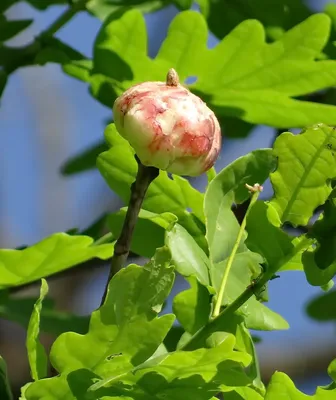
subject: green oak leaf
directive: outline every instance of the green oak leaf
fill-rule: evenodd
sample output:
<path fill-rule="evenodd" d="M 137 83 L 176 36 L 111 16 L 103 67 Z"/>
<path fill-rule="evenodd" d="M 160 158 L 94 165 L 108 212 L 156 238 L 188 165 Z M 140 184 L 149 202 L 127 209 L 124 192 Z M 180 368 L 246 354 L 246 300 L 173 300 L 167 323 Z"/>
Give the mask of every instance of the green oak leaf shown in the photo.
<path fill-rule="evenodd" d="M 177 217 L 173 214 L 169 213 L 156 214 L 142 209 L 139 214 L 131 242 L 131 251 L 138 255 L 145 257 L 150 257 L 154 254 L 156 249 L 163 246 L 165 241 L 165 232 L 171 225 L 177 221 Z M 119 237 L 126 214 L 127 208 L 122 208 L 117 212 L 109 215 L 107 221 L 109 227 L 115 240 Z"/>
<path fill-rule="evenodd" d="M 6 77 L 5 70 L 8 73 L 10 73 L 18 67 L 22 67 L 27 66 L 34 65 L 35 53 L 27 53 L 24 58 L 22 55 L 22 47 L 10 47 L 0 43 L 0 65 L 4 70 L 0 69 L 3 73 L 0 74 L 1 77 Z M 2 78 L 0 80 L 0 91 L 4 89 L 4 83 Z"/>
<path fill-rule="evenodd" d="M 172 327 L 165 338 L 163 343 L 166 348 L 168 352 L 172 352 L 176 350 L 178 345 L 179 341 L 184 333 L 184 330 L 182 326 L 176 324 L 172 326 Z"/>
<path fill-rule="evenodd" d="M 336 261 L 331 264 L 326 268 L 322 269 L 316 264 L 315 257 L 315 250 L 307 250 L 302 254 L 301 258 L 307 280 L 311 285 L 316 286 L 322 286 L 327 285 L 330 281 L 336 274 Z"/>
<path fill-rule="evenodd" d="M 114 99 L 132 85 L 149 80 L 164 80 L 169 68 L 174 67 L 180 75 L 181 83 L 191 76 L 197 77 L 196 82 L 188 87 L 206 101 L 219 118 L 239 118 L 250 124 L 264 124 L 281 128 L 290 126 L 301 127 L 313 124 L 321 120 L 329 124 L 336 124 L 335 106 L 302 100 L 297 98 L 334 85 L 336 78 L 336 61 L 330 60 L 316 61 L 327 41 L 330 30 L 330 18 L 325 14 L 314 14 L 282 35 L 280 39 L 270 44 L 265 42 L 265 30 L 258 20 L 248 20 L 241 23 L 216 46 L 212 50 L 207 47 L 208 29 L 205 19 L 200 13 L 193 11 L 185 11 L 178 14 L 171 23 L 168 34 L 155 59 L 149 58 L 147 52 L 147 36 L 144 18 L 139 10 L 134 9 L 125 13 L 120 19 L 110 21 L 106 20 L 97 37 L 94 47 L 93 68 L 84 78 L 90 85 L 91 94 L 104 104 L 110 108 Z M 77 74 L 83 78 L 82 68 L 76 68 L 71 71 L 72 76 Z"/>
<path fill-rule="evenodd" d="M 69 159 L 62 165 L 61 169 L 61 173 L 66 176 L 75 174 L 79 173 L 96 168 L 96 161 L 99 154 L 108 149 L 105 142 L 100 142 L 93 145 L 86 149 L 82 152 L 75 156 Z"/>
<path fill-rule="evenodd" d="M 60 375 L 53 378 L 41 380 L 30 385 L 27 389 L 25 394 L 27 400 L 41 397 L 49 400 L 48 394 L 53 393 L 53 399 L 74 399 L 76 395 L 74 385 L 73 380 L 80 371 L 87 371 L 88 375 L 103 379 L 115 374 L 125 373 L 148 359 L 155 351 L 162 342 L 174 320 L 174 315 L 157 316 L 172 287 L 174 280 L 174 274 L 173 269 L 170 265 L 170 255 L 166 248 L 160 248 L 152 260 L 142 268 L 136 265 L 130 265 L 116 274 L 110 282 L 107 297 L 103 305 L 91 315 L 90 326 L 87 334 L 82 335 L 72 332 L 65 333 L 58 337 L 52 347 L 50 354 L 50 361 Z M 83 381 L 79 386 L 83 396 L 86 391 Z"/>
<path fill-rule="evenodd" d="M 46 280 L 42 278 L 41 283 L 40 296 L 34 305 L 30 320 L 28 325 L 26 343 L 31 374 L 32 379 L 36 381 L 46 377 L 47 373 L 48 358 L 45 349 L 39 340 L 40 326 L 42 303 L 44 299 L 48 292 L 48 285 Z"/>
<path fill-rule="evenodd" d="M 336 382 L 336 359 L 334 359 L 330 364 L 328 367 L 328 372 L 329 376 L 333 379 L 334 382 Z"/>
<path fill-rule="evenodd" d="M 72 61 L 81 61 L 85 60 L 84 55 L 58 39 L 53 37 L 44 37 L 42 43 L 41 50 L 37 52 L 35 59 L 35 64 L 44 65 L 47 63 L 66 64 Z"/>
<path fill-rule="evenodd" d="M 247 370 L 247 375 L 251 378 L 254 387 L 258 389 L 262 394 L 266 391 L 261 379 L 259 363 L 253 339 L 248 329 L 246 328 L 243 317 L 237 313 L 229 315 L 220 322 L 216 327 L 214 332 L 208 332 L 210 334 L 204 343 L 196 342 L 196 346 L 215 347 L 221 344 L 226 337 L 227 333 L 230 333 L 234 335 L 236 339 L 235 349 L 246 353 L 251 356 L 252 361 Z"/>
<path fill-rule="evenodd" d="M 239 229 L 239 225 L 231 209 L 232 203 L 241 203 L 248 199 L 249 193 L 245 186 L 246 183 L 252 185 L 256 183 L 262 184 L 267 178 L 270 172 L 275 168 L 276 162 L 271 149 L 263 149 L 253 151 L 239 158 L 225 168 L 213 179 L 209 185 L 205 196 L 204 205 L 207 231 L 206 236 L 210 252 L 210 258 L 213 264 L 220 262 L 228 258 L 238 234 Z M 240 247 L 240 252 L 247 247 L 242 243 Z"/>
<path fill-rule="evenodd" d="M 336 302 L 336 289 L 331 291 L 317 296 L 310 300 L 306 308 L 308 315 L 312 318 L 318 321 L 327 321 L 336 320 L 336 310 L 335 306 Z"/>
<path fill-rule="evenodd" d="M 187 333 L 194 334 L 209 321 L 211 309 L 211 298 L 208 290 L 197 281 L 195 277 L 192 276 L 187 279 L 190 284 L 190 288 L 177 294 L 173 301 L 173 311 L 176 317 Z"/>
<path fill-rule="evenodd" d="M 330 2 L 325 4 L 325 8 L 324 6 L 323 12 L 329 16 L 331 20 L 331 30 L 328 43 L 323 52 L 326 55 L 331 59 L 335 60 L 336 52 L 335 42 L 336 36 L 336 8 L 334 3 Z M 333 90 L 332 89 L 328 91 L 328 92 Z M 331 104 L 335 104 L 333 103 L 328 103 Z"/>
<path fill-rule="evenodd" d="M 208 290 L 204 287 L 193 277 L 188 279 L 191 287 L 188 290 L 180 292 L 173 300 L 173 309 L 177 318 L 187 333 L 179 344 L 180 347 L 187 343 L 188 339 L 207 323 L 209 320 L 211 309 L 211 299 Z M 259 390 L 264 391 L 264 387 L 261 380 L 258 361 L 253 340 L 248 330 L 245 326 L 243 317 L 237 313 L 225 319 L 220 325 L 216 325 L 214 332 L 209 331 L 206 339 L 201 342 L 194 343 L 193 347 L 187 350 L 192 350 L 198 347 L 217 347 L 226 339 L 227 333 L 233 334 L 236 338 L 235 349 L 250 354 L 252 361 L 248 371 L 248 375 L 253 381 L 254 386 L 259 388 Z"/>
<path fill-rule="evenodd" d="M 251 388 L 249 387 L 241 387 L 239 388 L 235 388 L 235 390 L 230 392 L 225 393 L 225 400 L 262 400 L 265 398 L 262 396 L 257 392 Z"/>
<path fill-rule="evenodd" d="M 205 349 L 204 348 L 189 352 L 177 351 L 153 359 L 136 368 L 133 373 L 122 377 L 118 377 L 119 381 L 129 384 L 129 398 L 154 400 L 160 398 L 182 400 L 206 400 L 212 398 L 213 393 L 222 389 L 229 391 L 238 386 L 244 386 L 250 383 L 242 368 L 250 363 L 251 359 L 248 354 L 233 350 L 235 339 L 233 335 L 228 334 L 225 339 L 217 348 Z M 113 378 L 107 378 L 91 386 L 90 393 L 95 392 L 97 397 L 103 393 L 111 397 L 120 395 L 120 384 L 113 382 Z M 103 391 L 99 392 L 106 384 L 110 386 Z"/>
<path fill-rule="evenodd" d="M 287 256 L 291 253 L 294 247 L 292 238 L 279 227 L 272 224 L 272 212 L 275 210 L 266 203 L 262 201 L 257 201 L 252 207 L 248 215 L 247 220 L 246 230 L 248 234 L 246 241 L 247 247 L 252 251 L 261 254 L 267 262 L 268 267 L 275 267 Z M 292 259 L 289 266 L 288 264 L 283 265 L 282 270 L 287 269 L 293 269 Z M 297 265 L 293 267 L 297 270 Z"/>
<path fill-rule="evenodd" d="M 326 201 L 332 189 L 330 180 L 336 177 L 336 159 L 334 151 L 336 148 L 336 130 L 323 124 L 318 124 L 304 130 L 301 134 L 295 135 L 289 132 L 282 133 L 276 140 L 274 146 L 274 154 L 278 159 L 278 165 L 277 169 L 270 177 L 275 193 L 274 198 L 270 201 L 270 205 L 275 208 L 282 223 L 289 222 L 294 226 L 301 225 L 306 226 L 315 209 Z"/>
<path fill-rule="evenodd" d="M 0 42 L 4 42 L 12 38 L 28 27 L 33 21 L 32 19 L 20 20 L 7 20 L 7 19 L 4 15 L 0 14 Z"/>
<path fill-rule="evenodd" d="M 258 392 L 264 394 L 265 392 L 265 387 L 261 379 L 261 374 L 260 370 L 258 357 L 252 335 L 246 327 L 244 322 L 241 322 L 237 327 L 237 331 L 236 333 L 237 337 L 237 341 L 240 346 L 240 350 L 248 353 L 252 357 L 252 361 L 247 373 L 250 378 L 252 379 L 254 388 L 258 389 Z"/>
<path fill-rule="evenodd" d="M 243 2 L 240 0 L 233 1 L 229 0 L 215 1 L 217 0 L 196 0 L 200 6 L 200 10 L 207 20 L 211 32 L 221 39 L 225 36 L 240 23 L 247 19 L 252 19 L 259 20 L 265 26 L 267 35 L 271 39 L 275 39 L 283 34 L 283 33 L 311 15 L 309 8 L 300 0 L 269 0 L 266 8 L 263 0 L 246 0 Z"/>
<path fill-rule="evenodd" d="M 104 260 L 110 258 L 113 252 L 113 244 L 107 244 L 94 246 L 92 237 L 76 235 L 72 236 L 65 233 L 55 233 L 39 242 L 22 250 L 0 249 L 0 288 L 10 287 L 23 285 L 65 270 L 83 262 L 96 257 Z"/>
<path fill-rule="evenodd" d="M 160 171 L 159 175 L 151 184 L 147 192 L 142 208 L 148 211 L 159 214 L 168 212 L 174 214 L 179 219 L 179 224 L 183 225 L 201 246 L 205 249 L 207 248 L 204 236 L 204 217 L 202 209 L 203 199 L 203 194 L 194 189 L 186 179 L 173 175 L 172 180 L 165 171 Z M 99 170 L 111 189 L 119 195 L 127 205 L 130 195 L 130 188 L 135 179 L 137 170 L 137 163 L 134 158 L 134 151 L 125 139 L 120 136 L 113 123 L 105 129 L 105 137 L 109 146 L 109 150 L 100 154 L 97 160 L 97 165 Z M 188 209 L 192 209 L 191 213 Z"/>
<path fill-rule="evenodd" d="M 69 63 L 62 65 L 62 70 L 68 75 L 78 80 L 85 82 L 89 81 L 92 68 L 92 60 L 86 59 L 83 60 L 73 61 Z"/>
<path fill-rule="evenodd" d="M 92 14 L 102 20 L 108 19 L 109 21 L 120 18 L 120 16 L 130 9 L 136 8 L 144 13 L 149 13 L 157 11 L 166 6 L 168 2 L 163 0 L 132 0 L 131 2 L 122 0 L 113 1 L 109 0 L 89 0 L 86 6 L 87 10 Z"/>
<path fill-rule="evenodd" d="M 209 274 L 210 266 L 210 262 L 206 254 L 184 227 L 176 223 L 172 228 L 167 230 L 165 236 L 165 244 L 170 249 L 172 256 L 172 261 L 176 269 L 182 276 L 187 277 L 195 276 L 203 286 L 210 286 L 210 279 Z"/>
<path fill-rule="evenodd" d="M 335 61 L 316 61 L 327 41 L 330 30 L 330 18 L 324 14 L 315 14 L 282 35 L 280 39 L 270 44 L 266 43 L 264 29 L 260 22 L 255 20 L 248 20 L 241 23 L 213 49 L 213 53 L 208 55 L 207 64 L 207 69 L 211 69 L 211 79 L 207 80 L 198 73 L 193 71 L 193 75 L 199 76 L 197 83 L 193 86 L 199 93 L 203 93 L 206 99 L 218 114 L 227 114 L 238 117 L 250 123 L 259 123 L 281 128 L 290 126 L 301 127 L 307 126 L 322 120 L 326 123 L 334 124 L 333 110 L 334 106 L 310 102 L 297 99 L 298 96 L 310 95 L 320 89 L 332 86 L 335 79 Z"/>
<path fill-rule="evenodd" d="M 244 184 L 263 183 L 274 168 L 275 162 L 271 149 L 264 149 L 254 151 L 239 158 L 221 171 L 210 183 L 205 194 L 204 206 L 206 222 L 206 237 L 209 245 L 210 271 L 211 284 L 218 292 L 227 263 L 237 238 L 240 226 L 231 209 L 233 203 L 242 202 L 248 198 L 249 194 Z M 224 305 L 230 304 L 251 284 L 251 280 L 257 277 L 261 272 L 260 264 L 264 261 L 260 255 L 249 251 L 244 242 L 246 238 L 246 234 L 239 246 L 229 276 L 227 285 L 224 295 Z M 275 313 L 259 302 L 256 298 L 252 296 L 239 310 L 245 317 L 246 324 L 249 328 L 267 330 L 288 328 L 288 324 L 282 317 Z"/>
<path fill-rule="evenodd" d="M 86 316 L 78 316 L 67 312 L 56 310 L 54 308 L 54 302 L 50 299 L 44 299 L 43 307 L 41 311 L 40 331 L 52 334 L 57 336 L 64 332 L 71 331 L 86 334 L 89 326 L 89 318 Z M 0 302 L 0 318 L 15 322 L 19 324 L 24 328 L 27 329 L 29 322 L 31 312 L 37 299 L 30 297 L 17 297 L 2 295 Z"/>
<path fill-rule="evenodd" d="M 332 264 L 336 262 L 336 190 L 334 189 L 328 199 L 324 206 L 324 210 L 320 217 L 314 224 L 311 230 L 310 235 L 317 239 L 318 243 L 317 247 L 314 251 L 314 258 L 315 262 L 319 268 L 323 270 L 327 268 Z"/>
<path fill-rule="evenodd" d="M 236 254 L 229 277 L 223 300 L 223 305 L 227 305 L 231 303 L 251 284 L 251 280 L 255 278 L 256 275 L 261 273 L 260 263 L 264 260 L 259 254 L 246 251 Z M 251 329 L 260 330 L 284 330 L 289 328 L 287 321 L 278 314 L 267 307 L 253 295 L 237 312 L 243 316 L 247 327 Z M 214 281 L 220 282 L 226 266 L 227 260 L 214 265 L 213 274 Z M 218 290 L 218 286 L 214 287 Z"/>
<path fill-rule="evenodd" d="M 280 400 L 284 399 L 293 400 L 331 400 L 335 398 L 336 393 L 336 389 L 326 390 L 325 388 L 319 387 L 317 388 L 316 392 L 313 396 L 309 396 L 303 393 L 297 389 L 292 381 L 285 373 L 279 372 L 275 372 L 272 377 L 266 391 L 265 400 Z"/>
<path fill-rule="evenodd" d="M 3 400 L 13 400 L 13 396 L 11 390 L 11 388 L 7 373 L 7 368 L 5 360 L 0 355 L 0 398 Z"/>
<path fill-rule="evenodd" d="M 0 7 L 0 13 L 3 13 L 4 12 L 13 5 L 16 1 L 17 0 L 2 0 Z"/>
<path fill-rule="evenodd" d="M 191 8 L 193 4 L 193 0 L 172 0 L 172 1 L 179 9 L 183 10 L 187 10 Z"/>

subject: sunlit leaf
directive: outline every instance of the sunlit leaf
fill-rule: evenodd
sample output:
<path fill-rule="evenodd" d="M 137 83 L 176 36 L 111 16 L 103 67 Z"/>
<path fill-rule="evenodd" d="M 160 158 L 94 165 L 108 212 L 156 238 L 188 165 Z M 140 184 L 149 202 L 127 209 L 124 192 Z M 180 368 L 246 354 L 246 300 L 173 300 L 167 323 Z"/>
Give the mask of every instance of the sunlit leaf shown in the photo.
<path fill-rule="evenodd" d="M 162 8 L 167 5 L 167 1 L 159 0 L 130 0 L 132 1 L 118 0 L 114 1 L 108 0 L 89 0 L 86 6 L 87 10 L 94 15 L 102 20 L 108 18 L 109 21 L 117 19 L 124 13 L 133 8 L 138 8 L 141 12 L 148 13 L 156 11 Z"/>
<path fill-rule="evenodd" d="M 62 271 L 88 260 L 96 257 L 104 260 L 110 258 L 113 252 L 113 244 L 106 244 L 97 246 L 93 246 L 93 238 L 86 236 L 75 236 L 62 233 L 55 233 L 39 242 L 22 250 L 0 249 L 0 287 L 3 288 L 22 285 Z"/>
<path fill-rule="evenodd" d="M 240 387 L 242 388 L 237 388 L 233 391 L 225 393 L 225 400 L 263 400 L 263 397 L 257 392 L 256 391 L 249 387 Z"/>
<path fill-rule="evenodd" d="M 41 343 L 39 339 L 42 304 L 43 301 L 48 292 L 48 286 L 46 280 L 42 278 L 41 283 L 40 296 L 34 305 L 31 317 L 28 325 L 26 343 L 31 374 L 32 379 L 36 381 L 43 378 L 47 376 L 47 367 L 48 361 L 45 349 Z"/>
<path fill-rule="evenodd" d="M 324 388 L 318 387 L 315 394 L 312 396 L 308 396 L 297 389 L 292 381 L 285 373 L 279 372 L 275 372 L 272 377 L 267 389 L 265 400 L 281 400 L 285 399 L 292 400 L 331 400 L 335 398 L 336 393 L 336 389 L 331 390 L 327 390 Z"/>
<path fill-rule="evenodd" d="M 333 379 L 334 382 L 336 382 L 336 359 L 334 359 L 330 364 L 328 367 L 328 372 L 329 376 Z"/>
<path fill-rule="evenodd" d="M 92 67 L 92 61 L 87 59 L 83 59 L 85 60 L 72 61 L 71 63 L 64 64 L 62 67 L 63 71 L 70 76 L 71 76 L 81 81 L 82 81 L 86 82 L 90 80 L 90 75 Z"/>
<path fill-rule="evenodd" d="M 64 333 L 55 342 L 50 353 L 50 361 L 60 375 L 54 378 L 41 380 L 30 385 L 26 391 L 26 400 L 32 400 L 40 397 L 48 400 L 51 392 L 54 399 L 73 398 L 71 393 L 80 393 L 84 395 L 88 387 L 92 385 L 91 377 L 106 378 L 114 374 L 118 375 L 129 371 L 149 358 L 163 341 L 174 320 L 174 315 L 157 316 L 172 287 L 174 279 L 174 271 L 170 266 L 170 259 L 169 252 L 162 247 L 156 254 L 152 261 L 144 267 L 131 265 L 123 269 L 114 276 L 109 285 L 108 294 L 103 306 L 92 313 L 88 334 L 82 335 L 71 332 Z"/>
<path fill-rule="evenodd" d="M 223 275 L 230 255 L 238 235 L 239 225 L 231 210 L 231 206 L 237 196 L 241 191 L 245 189 L 245 197 L 249 195 L 244 185 L 250 178 L 250 182 L 263 182 L 274 165 L 270 152 L 266 150 L 261 150 L 240 158 L 220 172 L 209 186 L 205 199 L 205 212 L 207 220 L 207 237 L 210 249 L 211 266 L 210 271 L 212 285 L 218 290 L 221 284 Z M 230 304 L 243 292 L 253 279 L 259 276 L 261 272 L 260 264 L 263 260 L 262 256 L 248 251 L 242 239 L 238 247 L 238 252 L 234 259 L 224 294 L 223 305 Z M 289 326 L 280 316 L 268 309 L 253 297 L 238 311 L 244 315 L 248 327 L 256 329 L 281 329 L 285 329 Z M 269 314 L 269 318 L 262 314 Z"/>
<path fill-rule="evenodd" d="M 241 322 L 237 327 L 236 335 L 237 335 L 236 339 L 238 343 L 237 350 L 243 351 L 247 353 L 252 357 L 252 361 L 247 374 L 252 379 L 253 385 L 260 393 L 265 393 L 265 387 L 261 379 L 261 374 L 258 357 L 255 345 L 251 334 L 246 327 L 244 322 Z M 257 396 L 251 394 L 252 398 Z"/>
<path fill-rule="evenodd" d="M 125 381 L 134 385 L 130 390 L 130 399 L 138 393 L 144 395 L 149 392 L 151 396 L 150 399 L 160 398 L 164 398 L 168 400 L 178 399 L 192 400 L 196 399 L 203 400 L 211 398 L 213 393 L 221 388 L 229 390 L 236 386 L 243 386 L 249 383 L 249 380 L 243 371 L 241 367 L 249 364 L 250 358 L 246 353 L 233 351 L 233 347 L 235 341 L 233 335 L 227 335 L 226 338 L 218 348 L 206 349 L 201 349 L 191 352 L 178 351 L 150 361 L 137 368 L 134 373 L 134 377 L 126 376 Z M 111 379 L 106 379 L 90 387 L 90 391 L 97 391 L 104 385 L 111 383 Z M 112 396 L 118 394 L 118 384 L 106 389 L 106 393 Z"/>
<path fill-rule="evenodd" d="M 176 224 L 166 232 L 166 238 L 165 243 L 170 250 L 172 255 L 172 261 L 177 271 L 185 277 L 195 276 L 202 285 L 206 286 L 210 285 L 209 273 L 210 267 L 210 263 L 208 258 L 204 251 L 202 250 L 190 234 L 179 224 Z"/>
<path fill-rule="evenodd" d="M 261 256 L 255 253 L 245 251 L 237 254 L 232 265 L 232 271 L 229 276 L 226 290 L 224 294 L 224 298 L 223 305 L 232 303 L 250 284 L 252 279 L 255 278 L 255 270 L 259 275 L 261 271 L 259 264 L 263 260 Z M 262 330 L 282 330 L 290 328 L 287 321 L 281 316 L 267 307 L 253 296 L 236 312 L 244 316 L 246 326 L 251 329 Z M 227 261 L 216 264 L 213 273 L 216 281 L 218 282 L 222 276 L 225 269 Z"/>
<path fill-rule="evenodd" d="M 241 203 L 249 198 L 249 193 L 245 186 L 246 182 L 251 185 L 255 183 L 261 184 L 267 179 L 268 175 L 275 167 L 276 161 L 272 154 L 271 149 L 264 149 L 254 151 L 244 156 L 239 158 L 221 171 L 211 182 L 207 190 L 204 204 L 207 228 L 206 234 L 210 252 L 210 257 L 213 263 L 221 262 L 229 257 L 238 233 L 239 225 L 231 209 L 232 203 Z M 242 243 L 241 249 L 245 248 Z"/>
<path fill-rule="evenodd" d="M 295 135 L 289 132 L 285 132 L 278 137 L 274 145 L 274 154 L 278 159 L 278 166 L 276 171 L 271 174 L 271 180 L 275 193 L 275 197 L 270 201 L 270 205 L 275 208 L 282 223 L 289 222 L 295 226 L 300 225 L 306 226 L 308 222 L 317 206 L 321 205 L 325 202 L 332 190 L 330 180 L 336 176 L 336 159 L 334 151 L 336 148 L 336 130 L 323 124 L 317 124 L 305 130 L 300 135 Z"/>
<path fill-rule="evenodd" d="M 105 23 L 97 37 L 94 48 L 93 73 L 86 77 L 91 86 L 91 93 L 104 104 L 110 107 L 115 97 L 132 85 L 149 80 L 164 80 L 169 68 L 175 67 L 183 83 L 190 76 L 197 77 L 196 83 L 190 85 L 191 90 L 203 97 L 220 118 L 224 117 L 239 118 L 251 124 L 264 124 L 277 127 L 303 127 L 321 121 L 330 124 L 336 124 L 335 106 L 305 101 L 297 98 L 334 85 L 336 78 L 336 62 L 331 60 L 316 61 L 327 41 L 330 30 L 330 18 L 325 14 L 315 14 L 285 33 L 272 44 L 266 43 L 264 28 L 258 20 L 248 20 L 241 23 L 216 46 L 212 49 L 207 48 L 208 29 L 203 16 L 196 11 L 185 11 L 178 14 L 169 27 L 168 34 L 155 59 L 149 58 L 147 52 L 147 39 L 145 23 L 139 10 L 131 10 L 124 14 L 120 19 Z"/>
<path fill-rule="evenodd" d="M 237 238 L 240 226 L 231 209 L 233 202 L 238 203 L 248 199 L 249 193 L 244 184 L 263 183 L 275 165 L 275 160 L 270 149 L 254 151 L 238 159 L 225 168 L 211 181 L 206 192 L 204 205 L 207 231 L 206 236 L 209 245 L 210 259 L 210 274 L 212 286 L 218 291 L 221 284 L 223 275 L 229 258 Z M 263 257 L 248 250 L 244 242 L 246 238 L 246 234 L 239 245 L 228 279 L 227 285 L 224 294 L 224 305 L 232 303 L 261 272 L 260 265 L 263 261 Z M 288 328 L 288 324 L 282 317 L 275 313 L 259 302 L 256 298 L 252 296 L 239 310 L 244 316 L 248 328 L 267 330 Z"/>

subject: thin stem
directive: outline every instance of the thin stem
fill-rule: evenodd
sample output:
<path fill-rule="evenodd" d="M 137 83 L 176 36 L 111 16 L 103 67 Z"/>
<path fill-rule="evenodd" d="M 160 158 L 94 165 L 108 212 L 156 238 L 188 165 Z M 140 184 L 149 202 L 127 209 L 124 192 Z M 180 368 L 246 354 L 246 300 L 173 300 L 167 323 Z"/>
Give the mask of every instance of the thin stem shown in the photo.
<path fill-rule="evenodd" d="M 92 245 L 93 246 L 95 246 L 111 242 L 113 238 L 113 234 L 110 232 L 107 233 L 95 241 Z"/>
<path fill-rule="evenodd" d="M 249 212 L 256 201 L 257 201 L 260 191 L 258 190 L 252 193 L 253 194 L 249 205 L 242 222 L 235 242 L 227 263 L 218 294 L 215 305 L 213 313 L 213 319 L 219 315 L 222 304 L 223 299 L 225 290 L 231 270 L 235 256 L 242 239 L 243 235 L 245 231 L 246 223 Z"/>
<path fill-rule="evenodd" d="M 112 258 L 110 271 L 109 275 L 102 300 L 101 305 L 104 303 L 107 293 L 109 282 L 117 272 L 119 272 L 125 263 L 129 254 L 133 232 L 137 221 L 138 217 L 145 195 L 150 184 L 159 174 L 159 169 L 145 166 L 141 163 L 137 157 L 136 157 L 138 164 L 138 170 L 135 182 L 131 185 L 131 195 L 127 211 L 121 233 L 114 247 L 114 253 Z"/>
<path fill-rule="evenodd" d="M 52 36 L 57 32 L 66 24 L 79 12 L 86 9 L 86 4 L 87 4 L 89 0 L 78 0 L 70 5 L 48 28 L 39 35 L 40 38 L 46 36 Z"/>
<path fill-rule="evenodd" d="M 24 66 L 33 65 L 35 61 L 36 56 L 45 45 L 44 40 L 46 38 L 51 37 L 56 33 L 79 12 L 85 9 L 89 0 L 79 0 L 70 5 L 48 28 L 40 33 L 32 42 L 25 46 L 17 49 L 13 57 L 13 48 L 8 48 L 11 52 L 11 57 L 4 58 L 3 62 L 1 63 L 7 75 L 11 74 L 19 68 Z M 3 46 L 5 50 L 7 46 Z"/>
<path fill-rule="evenodd" d="M 244 304 L 256 293 L 262 289 L 273 276 L 284 265 L 297 255 L 300 252 L 310 247 L 314 240 L 304 235 L 297 243 L 291 253 L 284 257 L 272 268 L 265 271 L 255 283 L 248 286 L 242 294 L 216 317 L 211 320 L 191 337 L 191 338 L 180 350 L 188 351 L 196 349 L 199 343 L 201 343 L 212 333 L 219 329 L 224 322 L 228 319 Z"/>

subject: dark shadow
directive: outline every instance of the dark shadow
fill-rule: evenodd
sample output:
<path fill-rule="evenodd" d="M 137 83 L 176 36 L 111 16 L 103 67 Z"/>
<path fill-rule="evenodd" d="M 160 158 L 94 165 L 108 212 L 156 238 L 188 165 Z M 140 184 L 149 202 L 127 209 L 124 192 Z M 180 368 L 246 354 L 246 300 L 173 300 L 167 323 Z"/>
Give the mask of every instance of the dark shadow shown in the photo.
<path fill-rule="evenodd" d="M 94 57 L 93 74 L 101 74 L 111 78 L 119 82 L 124 82 L 122 81 L 128 80 L 133 81 L 134 75 L 132 70 L 128 63 L 125 62 L 117 53 L 110 49 L 106 48 L 97 48 L 94 53 Z"/>
<path fill-rule="evenodd" d="M 67 376 L 67 381 L 70 389 L 72 393 L 76 400 L 86 400 L 90 399 L 91 400 L 97 399 L 100 397 L 96 397 L 96 392 L 92 392 L 93 396 L 91 398 L 91 394 L 92 393 L 88 394 L 88 388 L 102 378 L 91 371 L 83 368 L 72 372 Z"/>

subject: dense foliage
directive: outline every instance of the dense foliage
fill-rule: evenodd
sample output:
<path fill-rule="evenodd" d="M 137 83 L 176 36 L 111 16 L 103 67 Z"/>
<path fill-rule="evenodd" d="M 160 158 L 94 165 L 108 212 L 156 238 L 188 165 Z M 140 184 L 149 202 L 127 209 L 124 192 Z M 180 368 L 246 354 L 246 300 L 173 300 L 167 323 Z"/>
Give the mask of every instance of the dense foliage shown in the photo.
<path fill-rule="evenodd" d="M 267 307 L 267 283 L 285 271 L 301 270 L 309 284 L 330 290 L 336 272 L 336 130 L 330 125 L 336 125 L 336 54 L 335 47 L 336 5 L 327 6 L 324 13 L 314 14 L 298 0 L 269 0 L 266 8 L 263 0 L 197 0 L 201 12 L 189 10 L 193 2 L 186 0 L 129 1 L 93 0 L 25 0 L 32 6 L 42 11 L 53 5 L 64 5 L 64 13 L 30 44 L 21 48 L 9 47 L 6 42 L 31 24 L 31 20 L 8 20 L 5 13 L 17 0 L 2 0 L 0 6 L 0 93 L 4 90 L 11 74 L 20 67 L 58 63 L 64 73 L 82 81 L 96 100 L 111 109 L 115 98 L 136 83 L 151 80 L 163 80 L 169 68 L 176 68 L 183 83 L 190 77 L 198 77 L 188 88 L 204 99 L 220 120 L 224 136 L 246 136 L 257 123 L 278 128 L 279 134 L 272 148 L 256 150 L 239 158 L 218 173 L 209 173 L 206 191 L 201 194 L 184 178 L 161 171 L 148 190 L 131 243 L 131 252 L 151 259 L 145 266 L 127 265 L 111 279 L 104 304 L 87 318 L 58 312 L 47 298 L 48 286 L 45 278 L 94 258 L 110 259 L 126 213 L 125 208 L 100 220 L 98 224 L 108 226 L 111 233 L 100 237 L 94 227 L 84 232 L 56 233 L 27 248 L 0 251 L 0 316 L 16 321 L 27 328 L 27 349 L 32 381 L 22 388 L 22 400 L 121 399 L 212 400 L 222 393 L 225 400 L 299 400 L 309 398 L 297 390 L 287 374 L 275 372 L 266 388 L 261 379 L 256 349 L 249 329 L 266 331 L 288 329 L 288 324 L 284 318 Z M 61 169 L 65 176 L 97 167 L 110 188 L 128 203 L 138 167 L 133 150 L 111 123 L 105 129 L 105 141 L 66 162 Z M 79 12 L 89 12 L 103 21 L 94 43 L 93 58 L 89 59 L 55 37 L 56 32 Z M 167 7 L 172 2 L 180 11 L 171 23 L 167 36 L 155 58 L 148 57 L 146 25 L 143 14 Z M 332 290 L 313 300 L 306 311 L 317 320 L 335 320 L 336 292 Z M 330 386 L 317 388 L 314 400 L 336 399 L 336 363 L 335 359 L 329 366 Z M 190 283 L 190 288 L 177 294 L 173 301 L 173 314 L 164 313 L 164 304 L 171 291 L 177 273 Z M 10 289 L 41 280 L 39 299 L 12 297 Z M 0 400 L 12 400 L 5 361 L 0 357 Z M 246 185 L 263 184 L 269 178 L 275 193 L 271 199 L 260 200 L 258 191 L 250 193 Z M 57 336 L 48 357 L 39 340 L 40 330 Z M 247 202 L 249 206 L 240 224 L 232 208 Z M 212 50 L 206 46 L 210 30 L 220 42 Z M 285 229 L 288 225 L 301 228 L 302 234 L 293 236 Z M 58 373 L 49 376 L 48 361 Z M 302 133 L 281 132 L 300 127 Z M 321 212 L 315 222 L 310 222 L 317 209 Z"/>

